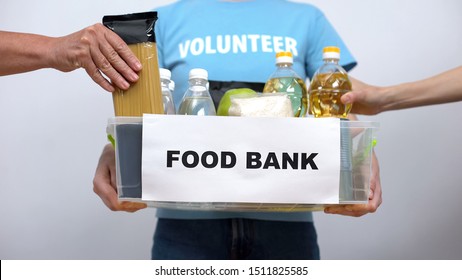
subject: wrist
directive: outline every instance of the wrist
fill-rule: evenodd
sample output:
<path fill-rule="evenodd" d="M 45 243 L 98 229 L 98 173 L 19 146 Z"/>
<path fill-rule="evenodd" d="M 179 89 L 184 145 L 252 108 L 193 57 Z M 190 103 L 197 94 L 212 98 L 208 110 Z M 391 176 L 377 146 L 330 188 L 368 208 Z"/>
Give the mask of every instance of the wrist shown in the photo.
<path fill-rule="evenodd" d="M 383 112 L 392 110 L 401 109 L 403 105 L 403 94 L 407 91 L 402 89 L 406 86 L 403 84 L 401 85 L 397 85 L 385 87 L 380 88 L 380 92 L 379 96 L 381 96 L 380 104 L 382 104 L 382 106 L 380 106 L 380 111 Z"/>
<path fill-rule="evenodd" d="M 61 50 L 60 42 L 59 38 L 56 38 L 48 37 L 45 44 L 44 45 L 46 49 L 44 49 L 43 53 L 43 57 L 44 61 L 43 62 L 46 66 L 47 68 L 51 68 L 62 71 L 61 67 L 60 66 L 60 60 L 64 60 L 63 59 L 62 55 L 60 55 L 60 48 Z"/>
<path fill-rule="evenodd" d="M 54 58 L 51 52 L 53 48 L 52 41 L 53 38 L 41 35 L 35 35 L 34 33 L 28 43 L 30 45 L 28 46 L 29 50 L 27 55 L 31 57 L 28 58 L 32 61 L 35 61 L 36 65 L 35 68 L 38 69 L 48 68 L 52 68 L 52 64 L 51 62 Z"/>
<path fill-rule="evenodd" d="M 426 90 L 424 85 L 418 82 L 408 82 L 410 83 L 405 83 L 391 87 L 390 86 L 391 93 L 390 95 L 392 108 L 390 109 L 396 110 L 410 108 L 419 106 L 424 105 L 423 95 L 422 93 Z"/>

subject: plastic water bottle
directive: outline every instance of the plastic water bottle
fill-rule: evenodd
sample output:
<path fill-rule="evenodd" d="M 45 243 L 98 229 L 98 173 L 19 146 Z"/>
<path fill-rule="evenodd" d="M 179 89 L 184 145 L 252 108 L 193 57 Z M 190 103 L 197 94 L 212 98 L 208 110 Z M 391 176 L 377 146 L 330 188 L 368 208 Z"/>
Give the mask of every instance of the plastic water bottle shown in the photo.
<path fill-rule="evenodd" d="M 305 83 L 292 68 L 293 62 L 293 57 L 291 52 L 278 52 L 276 55 L 276 70 L 270 77 L 264 86 L 263 93 L 286 93 L 291 101 L 293 112 L 293 116 L 298 117 L 306 117 L 308 103 L 307 90 Z"/>
<path fill-rule="evenodd" d="M 170 80 L 170 82 L 168 86 L 171 93 L 173 93 L 175 88 L 175 82 L 172 80 Z"/>
<path fill-rule="evenodd" d="M 162 93 L 162 97 L 164 110 L 164 114 L 175 114 L 175 107 L 172 95 L 173 90 L 171 90 L 171 85 L 173 82 L 171 79 L 171 71 L 167 69 L 163 68 L 159 68 L 161 84 Z"/>
<path fill-rule="evenodd" d="M 337 47 L 325 47 L 323 50 L 323 56 L 324 64 L 317 70 L 312 79 L 309 92 L 310 114 L 312 114 L 316 117 L 329 117 L 346 118 L 351 109 L 351 104 L 345 105 L 340 101 L 341 96 L 351 90 L 352 86 L 347 73 L 338 63 L 340 59 L 340 49 Z"/>
<path fill-rule="evenodd" d="M 178 114 L 183 115 L 200 115 L 198 116 L 216 115 L 216 110 L 212 99 L 207 87 L 208 81 L 208 72 L 205 70 L 200 68 L 190 69 L 189 76 L 189 86 L 184 95 L 179 107 Z"/>

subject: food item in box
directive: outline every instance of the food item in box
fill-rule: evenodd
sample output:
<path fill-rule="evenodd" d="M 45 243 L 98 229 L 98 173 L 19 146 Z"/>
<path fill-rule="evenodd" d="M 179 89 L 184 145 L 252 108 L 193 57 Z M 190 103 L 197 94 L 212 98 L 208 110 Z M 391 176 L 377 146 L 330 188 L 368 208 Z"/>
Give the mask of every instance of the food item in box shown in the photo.
<path fill-rule="evenodd" d="M 107 16 L 103 17 L 103 24 L 121 37 L 140 61 L 143 67 L 139 74 L 139 79 L 136 83 L 132 84 L 128 90 L 123 90 L 117 87 L 113 95 L 113 99 L 115 114 L 117 116 L 141 116 L 145 113 L 152 113 L 163 114 L 163 104 L 159 70 L 157 56 L 157 50 L 154 31 L 154 25 L 157 19 L 157 12 L 149 12 L 145 13 L 141 13 L 111 16 Z"/>
<path fill-rule="evenodd" d="M 172 115 L 176 114 L 175 104 L 174 103 L 172 93 L 173 93 L 174 83 L 171 79 L 171 71 L 167 69 L 163 68 L 159 68 L 160 73 L 161 83 L 163 102 L 164 113 L 167 114 Z"/>
<path fill-rule="evenodd" d="M 329 117 L 346 118 L 351 109 L 351 104 L 343 104 L 340 100 L 341 96 L 352 90 L 352 85 L 349 79 L 347 72 L 338 64 L 340 59 L 340 49 L 337 47 L 325 47 L 323 50 L 323 57 L 324 63 L 316 72 L 311 82 L 309 93 L 310 113 L 314 115 L 314 117 Z"/>
<path fill-rule="evenodd" d="M 232 89 L 225 92 L 225 93 L 221 99 L 217 110 L 217 115 L 222 116 L 228 116 L 228 112 L 231 105 L 231 97 L 235 95 L 238 95 L 242 97 L 252 97 L 257 95 L 257 93 L 253 90 L 249 88 L 235 88 L 237 89 Z"/>
<path fill-rule="evenodd" d="M 293 56 L 291 52 L 278 52 L 276 55 L 276 70 L 270 77 L 266 83 L 263 92 L 264 94 L 269 93 L 286 93 L 290 100 L 293 111 L 292 116 L 299 117 L 305 117 L 307 111 L 308 101 L 306 85 L 297 73 L 293 69 Z"/>
<path fill-rule="evenodd" d="M 231 97 L 231 105 L 228 111 L 229 116 L 244 116 L 267 117 L 292 117 L 293 115 L 291 102 L 286 94 L 276 94 L 270 94 L 260 95 L 253 97 L 244 97 L 237 95 Z"/>
<path fill-rule="evenodd" d="M 212 99 L 207 87 L 208 79 L 208 74 L 207 70 L 200 68 L 195 68 L 190 70 L 189 75 L 189 86 L 184 95 L 180 104 L 178 112 L 179 115 L 187 115 L 210 116 L 216 116 L 216 110 Z"/>

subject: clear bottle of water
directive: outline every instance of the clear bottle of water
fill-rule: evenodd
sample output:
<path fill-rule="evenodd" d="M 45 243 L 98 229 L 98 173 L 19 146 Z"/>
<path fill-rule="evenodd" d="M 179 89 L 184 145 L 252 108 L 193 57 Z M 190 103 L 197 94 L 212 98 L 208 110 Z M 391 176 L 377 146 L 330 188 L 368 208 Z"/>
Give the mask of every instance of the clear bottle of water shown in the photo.
<path fill-rule="evenodd" d="M 170 80 L 170 82 L 168 86 L 171 93 L 173 93 L 175 88 L 175 82 L 172 80 Z"/>
<path fill-rule="evenodd" d="M 171 82 L 171 74 L 170 70 L 164 68 L 160 68 L 159 70 L 160 74 L 161 87 L 162 91 L 162 95 L 164 111 L 164 114 L 169 114 L 171 115 L 176 113 L 175 111 L 175 107 L 172 95 L 173 90 L 170 89 L 173 82 L 172 80 Z"/>
<path fill-rule="evenodd" d="M 189 75 L 189 87 L 185 93 L 181 102 L 178 112 L 178 114 L 183 115 L 200 115 L 198 116 L 216 115 L 216 110 L 212 99 L 207 87 L 208 79 L 208 73 L 205 69 L 196 68 L 190 70 Z"/>

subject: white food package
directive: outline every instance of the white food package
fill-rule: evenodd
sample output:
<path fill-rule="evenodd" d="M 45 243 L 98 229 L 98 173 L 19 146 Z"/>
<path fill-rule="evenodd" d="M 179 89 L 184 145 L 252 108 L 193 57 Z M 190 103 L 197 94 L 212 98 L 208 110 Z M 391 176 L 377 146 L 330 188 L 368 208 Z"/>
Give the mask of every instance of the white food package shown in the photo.
<path fill-rule="evenodd" d="M 288 97 L 286 94 L 265 94 L 263 95 L 259 95 L 254 97 L 238 97 L 240 96 L 231 97 L 231 105 L 228 111 L 228 116 L 239 116 L 262 117 L 293 117 L 293 113 L 290 99 Z"/>

